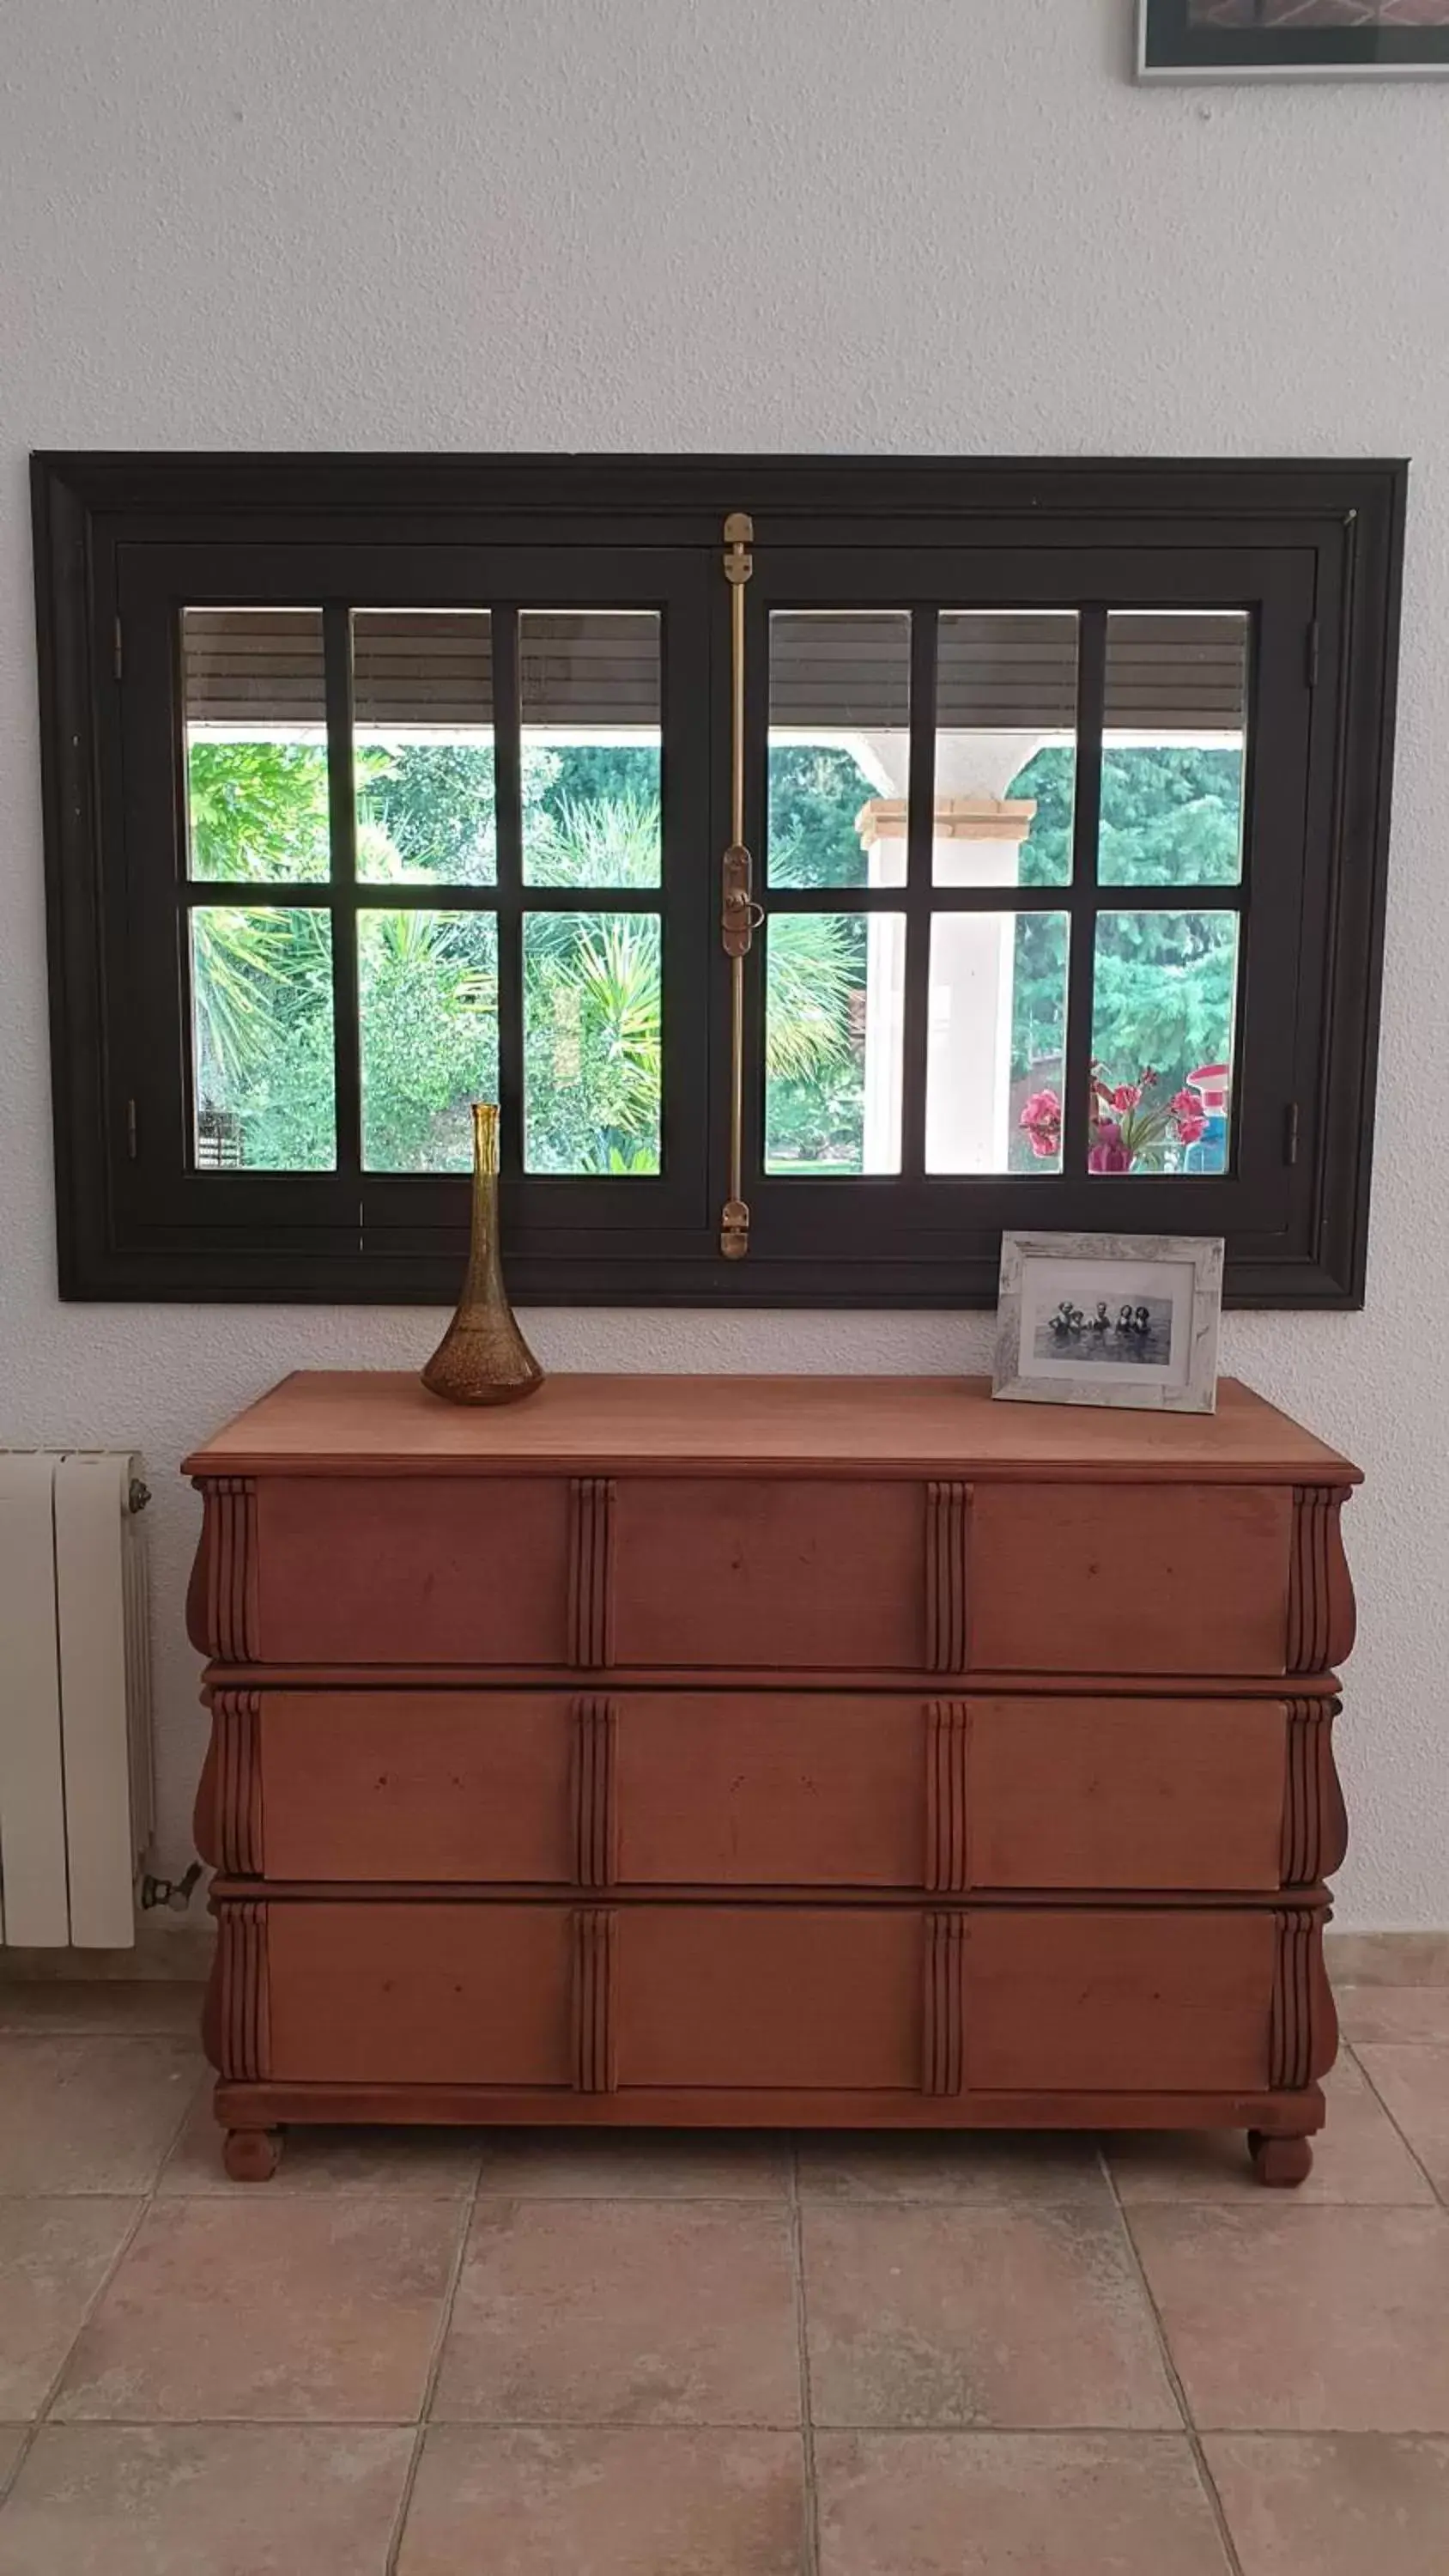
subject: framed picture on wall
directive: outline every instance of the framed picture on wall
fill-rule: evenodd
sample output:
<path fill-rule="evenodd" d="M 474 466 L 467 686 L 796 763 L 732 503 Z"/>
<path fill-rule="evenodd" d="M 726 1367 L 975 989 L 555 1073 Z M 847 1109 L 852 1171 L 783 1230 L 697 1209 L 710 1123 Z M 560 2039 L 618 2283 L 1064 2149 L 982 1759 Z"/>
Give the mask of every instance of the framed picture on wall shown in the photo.
<path fill-rule="evenodd" d="M 1184 79 L 1449 77 L 1449 0 L 1139 0 L 1139 77 Z"/>

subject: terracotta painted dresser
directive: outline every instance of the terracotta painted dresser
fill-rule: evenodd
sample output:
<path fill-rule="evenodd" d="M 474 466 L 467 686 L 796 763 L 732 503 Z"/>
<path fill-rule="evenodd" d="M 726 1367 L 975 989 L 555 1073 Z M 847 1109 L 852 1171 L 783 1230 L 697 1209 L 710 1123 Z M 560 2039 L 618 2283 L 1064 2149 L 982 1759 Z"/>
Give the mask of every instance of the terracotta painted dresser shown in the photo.
<path fill-rule="evenodd" d="M 528 1403 L 493 1414 L 449 1410 L 401 1375 L 295 1375 L 187 1462 L 206 1503 L 190 1608 L 213 1724 L 198 1818 L 221 1932 L 207 2023 L 230 2174 L 265 2178 L 286 2122 L 337 2120 L 947 2126 L 1242 2126 L 1265 2182 L 1302 2180 L 1337 2039 L 1321 1937 L 1346 1830 L 1328 1739 L 1354 1615 L 1338 1520 L 1357 1470 L 1249 1392 L 1229 1382 L 1212 1419 L 992 1405 L 982 1384 L 952 1380 L 556 1378 Z"/>

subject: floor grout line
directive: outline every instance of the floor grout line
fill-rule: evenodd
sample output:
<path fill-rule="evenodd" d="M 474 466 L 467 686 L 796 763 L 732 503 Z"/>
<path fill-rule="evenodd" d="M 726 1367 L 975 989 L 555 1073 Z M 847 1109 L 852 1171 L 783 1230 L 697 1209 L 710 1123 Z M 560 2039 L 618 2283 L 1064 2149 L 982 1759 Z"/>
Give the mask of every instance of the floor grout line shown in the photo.
<path fill-rule="evenodd" d="M 1132 2230 L 1129 2211 L 1123 2201 L 1106 2150 L 1099 2144 L 1099 2152 L 1107 2185 L 1117 2212 L 1132 2267 L 1151 2317 L 1163 2368 L 1178 2406 L 1204 2496 L 1213 2518 L 1230 2576 L 1245 2576 L 1220 2494 L 1216 2486 L 1180 2373 L 1173 2357 L 1166 2329 Z"/>
<path fill-rule="evenodd" d="M 803 2481 L 802 2576 L 819 2576 L 819 2517 L 803 2237 L 803 2219 L 798 2176 L 798 2143 L 792 2136 L 788 2146 L 787 2201 L 793 2300 L 795 2313 L 800 2393 L 800 2429 Z"/>
<path fill-rule="evenodd" d="M 414 2438 L 398 2501 L 384 2566 L 384 2576 L 396 2576 L 424 2447 L 431 2421 L 432 2408 L 452 2321 L 456 2298 L 466 2260 L 484 2169 L 484 2149 L 480 2146 L 472 2190 L 460 2207 L 461 2222 L 458 2243 L 421 2398 Z"/>
<path fill-rule="evenodd" d="M 1449 2209 L 1449 2201 L 1419 2156 L 1412 2142 L 1374 2080 L 1372 2073 L 1354 2050 L 1349 2050 L 1352 2061 L 1374 2099 L 1399 2138 L 1411 2160 L 1422 2176 L 1433 2196 L 1437 2209 Z M 1403 2204 L 1408 2207 L 1423 2204 Z"/>
<path fill-rule="evenodd" d="M 40 2407 L 34 2411 L 8 2475 L 0 2480 L 0 2514 L 13 2491 L 24 2465 L 44 2428 L 48 2425 L 52 2409 L 80 2341 L 106 2295 L 154 2202 L 155 2182 L 144 2194 L 28 2195 L 33 2198 L 137 2199 L 131 2220 L 85 2307 L 75 2330 L 50 2381 Z M 189 2102 L 174 2135 L 179 2136 L 181 2124 L 191 2115 Z"/>

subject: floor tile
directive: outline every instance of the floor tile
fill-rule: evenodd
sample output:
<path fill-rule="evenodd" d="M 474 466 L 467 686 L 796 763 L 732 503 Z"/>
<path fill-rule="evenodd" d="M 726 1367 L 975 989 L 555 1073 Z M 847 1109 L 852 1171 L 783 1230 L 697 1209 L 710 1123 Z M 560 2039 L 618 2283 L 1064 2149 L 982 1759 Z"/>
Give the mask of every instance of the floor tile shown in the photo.
<path fill-rule="evenodd" d="M 0 2425 L 0 2492 L 1 2494 L 28 2436 L 28 2427 L 21 2425 Z"/>
<path fill-rule="evenodd" d="M 43 2428 L 0 2515 L 0 2576 L 303 2576 L 383 2576 L 414 2438 L 410 2429 L 223 2426 L 150 2428 L 89 2425 Z"/>
<path fill-rule="evenodd" d="M 805 2287 L 813 2408 L 816 2423 L 841 2427 L 1176 2427 L 1180 2417 L 1162 2364 L 1150 2310 L 1117 2217 L 1066 2208 L 978 2209 L 815 2204 L 804 2210 Z"/>
<path fill-rule="evenodd" d="M 1203 2429 L 1449 2431 L 1449 2215 L 1437 2210 L 1272 2207 L 1136 2208 L 1130 2222 L 1195 2420 Z"/>
<path fill-rule="evenodd" d="M 1370 1934 L 1328 1933 L 1325 1942 L 1325 1957 L 1334 1990 L 1354 1984 L 1385 1986 L 1449 1986 L 1449 1932 Z"/>
<path fill-rule="evenodd" d="M 489 2202 L 479 2199 L 454 2309 L 434 2411 L 438 2419 L 483 2423 L 789 2426 L 800 2416 L 798 2355 L 786 2212 L 734 2203 L 661 2201 Z"/>
<path fill-rule="evenodd" d="M 1314 2164 L 1308 2179 L 1292 2194 L 1296 2204 L 1433 2205 L 1434 2193 L 1365 2079 L 1351 2060 L 1343 2059 L 1326 2080 L 1327 2126 L 1313 2139 Z M 1108 2142 L 1108 2160 L 1124 2204 L 1246 2201 L 1258 2206 L 1265 2196 L 1249 2160 L 1242 2130 L 1120 2134 Z"/>
<path fill-rule="evenodd" d="M 1167 2434 L 908 2433 L 820 2434 L 815 2447 L 820 2519 L 820 2576 L 1068 2576 L 1229 2576 L 1226 2555 L 1186 2437 Z"/>
<path fill-rule="evenodd" d="M 200 1983 L 155 1980 L 70 1982 L 44 1980 L 0 1985 L 0 2033 L 47 2033 L 77 2036 L 148 2035 L 198 2040 L 204 1988 Z"/>
<path fill-rule="evenodd" d="M 38 2412 L 134 2219 L 139 2203 L 117 2199 L 35 2199 L 0 2202 L 0 2420 L 21 2421 Z"/>
<path fill-rule="evenodd" d="M 699 2131 L 541 2131 L 491 2132 L 483 2146 L 481 2191 L 513 2198 L 784 2199 L 789 2186 L 789 2143 L 779 2135 Z"/>
<path fill-rule="evenodd" d="M 398 2576 L 461 2576 L 461 2570 L 487 2570 L 487 2576 L 698 2576 L 801 2576 L 804 2507 L 801 2439 L 789 2432 L 676 2429 L 540 2430 L 434 2426 L 427 2436 L 399 2561 Z"/>
<path fill-rule="evenodd" d="M 206 2071 L 198 2051 L 161 2038 L 17 2036 L 0 2039 L 0 2097 L 6 2112 L 0 2127 L 0 2193 L 136 2194 L 148 2191 Z"/>
<path fill-rule="evenodd" d="M 1449 1985 L 1423 1988 L 1363 1985 L 1340 1989 L 1335 1996 L 1343 2039 L 1356 2049 L 1361 2043 L 1396 2042 L 1449 2046 Z"/>
<path fill-rule="evenodd" d="M 252 2196 L 153 2204 L 73 2355 L 53 2411 L 57 2420 L 404 2422 L 417 2416 L 455 2257 L 462 2212 L 441 2201 L 355 2196 L 323 2201 Z"/>
<path fill-rule="evenodd" d="M 803 2198 L 998 2205 L 1046 2201 L 1107 2207 L 1110 2196 L 1094 2139 L 1073 2135 L 916 2131 L 802 2136 L 798 2146 L 799 2189 Z"/>
<path fill-rule="evenodd" d="M 1362 2046 L 1359 2060 L 1389 2113 L 1441 2194 L 1449 2198 L 1449 2047 L 1434 2048 L 1415 2044 L 1376 2044 Z"/>
<path fill-rule="evenodd" d="M 1310 2438 L 1242 2434 L 1208 2437 L 1204 2449 L 1245 2576 L 1443 2576 L 1449 2561 L 1449 2441 L 1369 2433 Z"/>
<path fill-rule="evenodd" d="M 470 2195 L 479 2170 L 480 2140 L 477 2132 L 445 2127 L 327 2128 L 298 2123 L 287 2130 L 280 2166 L 263 2188 L 270 2197 L 320 2193 L 400 2193 L 457 2200 Z M 213 2114 L 209 2084 L 202 2092 L 162 2170 L 156 2189 L 162 2197 L 234 2197 L 240 2187 L 227 2176 L 222 2160 L 222 2132 Z"/>

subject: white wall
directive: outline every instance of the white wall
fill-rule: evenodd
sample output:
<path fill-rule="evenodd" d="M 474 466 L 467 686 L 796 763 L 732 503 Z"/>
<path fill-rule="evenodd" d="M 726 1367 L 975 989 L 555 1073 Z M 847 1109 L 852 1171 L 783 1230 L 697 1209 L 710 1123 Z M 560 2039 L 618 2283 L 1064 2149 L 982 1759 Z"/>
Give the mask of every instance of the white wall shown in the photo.
<path fill-rule="evenodd" d="M 423 1312 L 60 1307 L 55 1298 L 26 452 L 31 446 L 758 449 L 871 453 L 1408 454 L 1415 458 L 1370 1305 L 1362 1317 L 1232 1317 L 1226 1362 L 1363 1460 L 1371 1483 L 1349 1518 L 1363 1622 L 1342 1742 L 1356 1831 L 1339 1920 L 1360 1927 L 1449 1926 L 1449 1790 L 1442 1723 L 1449 1488 L 1443 1283 L 1449 1274 L 1445 1014 L 1449 919 L 1449 89 L 1428 85 L 1135 89 L 1122 0 L 451 0 L 7 0 L 0 57 L 0 1439 L 142 1443 L 158 1490 L 162 1854 L 181 1862 L 202 1735 L 179 1605 L 195 1510 L 173 1475 L 183 1448 L 292 1365 L 418 1362 L 438 1324 Z M 980 1365 L 987 1318 L 545 1314 L 528 1321 L 550 1366 L 881 1370 Z"/>

